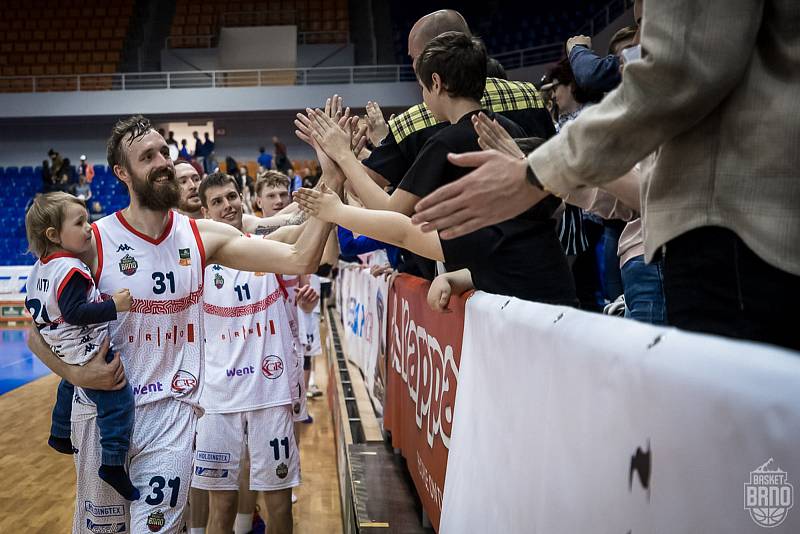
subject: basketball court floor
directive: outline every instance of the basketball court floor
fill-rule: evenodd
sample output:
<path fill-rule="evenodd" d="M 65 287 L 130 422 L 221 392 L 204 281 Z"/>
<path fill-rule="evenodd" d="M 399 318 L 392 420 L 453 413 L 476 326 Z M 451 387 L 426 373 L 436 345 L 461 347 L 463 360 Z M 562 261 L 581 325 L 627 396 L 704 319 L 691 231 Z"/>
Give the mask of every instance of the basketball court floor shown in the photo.
<path fill-rule="evenodd" d="M 44 366 L 27 348 L 27 328 L 0 328 L 0 444 L 0 526 L 0 533 L 32 532 L 41 533 L 70 533 L 75 491 L 74 465 L 71 458 L 56 452 L 47 446 L 51 412 L 59 379 Z M 342 528 L 333 428 L 327 398 L 323 396 L 309 402 L 309 410 L 314 420 L 313 424 L 299 426 L 301 455 L 302 483 L 296 490 L 298 501 L 293 508 L 296 534 L 327 533 L 340 533 Z M 327 391 L 327 373 L 322 355 L 316 367 L 316 381 L 322 391 Z"/>

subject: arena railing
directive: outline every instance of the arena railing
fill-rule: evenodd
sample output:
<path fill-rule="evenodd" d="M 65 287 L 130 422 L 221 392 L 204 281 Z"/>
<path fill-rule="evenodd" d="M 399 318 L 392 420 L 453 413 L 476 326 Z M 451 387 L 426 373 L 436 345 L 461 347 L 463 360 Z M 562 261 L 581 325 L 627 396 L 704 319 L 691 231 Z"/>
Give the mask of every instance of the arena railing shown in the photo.
<path fill-rule="evenodd" d="M 202 71 L 141 72 L 105 74 L 60 75 L 0 77 L 0 92 L 63 92 L 108 90 L 113 91 L 156 89 L 187 89 L 300 85 L 409 82 L 417 80 L 411 65 L 370 65 L 364 66 L 296 68 L 218 70 Z M 563 51 L 563 43 L 557 43 L 505 53 L 495 56 L 507 69 L 511 69 L 547 63 L 558 59 Z"/>
<path fill-rule="evenodd" d="M 180 35 L 168 36 L 165 40 L 165 49 L 178 50 L 189 48 L 212 48 L 216 46 L 219 36 L 218 34 L 205 34 L 201 35 Z M 321 43 L 332 44 L 345 44 L 349 43 L 349 32 L 341 30 L 323 30 L 321 31 L 313 31 L 297 32 L 297 44 L 317 44 Z"/>

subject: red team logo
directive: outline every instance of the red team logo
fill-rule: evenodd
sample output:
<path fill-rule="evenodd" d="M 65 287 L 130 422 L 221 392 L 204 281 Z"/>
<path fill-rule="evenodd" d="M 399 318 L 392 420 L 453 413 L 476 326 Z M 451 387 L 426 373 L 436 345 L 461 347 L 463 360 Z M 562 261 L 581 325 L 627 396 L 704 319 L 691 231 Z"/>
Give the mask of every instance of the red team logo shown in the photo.
<path fill-rule="evenodd" d="M 172 391 L 180 395 L 185 395 L 193 391 L 197 385 L 197 381 L 196 377 L 187 371 L 183 370 L 179 370 L 174 376 L 172 380 L 171 387 Z"/>
<path fill-rule="evenodd" d="M 282 359 L 276 355 L 270 355 L 263 358 L 262 363 L 262 372 L 267 379 L 278 379 L 283 373 L 284 367 Z"/>

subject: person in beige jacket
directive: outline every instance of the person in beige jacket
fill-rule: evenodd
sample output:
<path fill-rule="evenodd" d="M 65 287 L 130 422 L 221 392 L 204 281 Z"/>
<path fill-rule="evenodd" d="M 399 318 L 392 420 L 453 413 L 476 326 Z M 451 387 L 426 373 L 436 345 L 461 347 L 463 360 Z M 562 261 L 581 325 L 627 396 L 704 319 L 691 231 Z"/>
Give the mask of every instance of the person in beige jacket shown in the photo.
<path fill-rule="evenodd" d="M 659 150 L 653 169 L 641 190 L 646 259 L 663 256 L 668 323 L 690 330 L 773 343 L 800 350 L 800 331 L 789 322 L 800 299 L 800 121 L 800 32 L 800 3 L 795 0 L 645 0 L 641 28 L 641 60 L 628 63 L 620 86 L 523 161 L 494 151 L 450 155 L 455 164 L 477 168 L 458 181 L 443 187 L 417 203 L 415 219 L 427 230 L 438 229 L 445 240 L 513 216 L 542 200 L 548 191 L 563 192 L 613 181 L 650 153 Z"/>

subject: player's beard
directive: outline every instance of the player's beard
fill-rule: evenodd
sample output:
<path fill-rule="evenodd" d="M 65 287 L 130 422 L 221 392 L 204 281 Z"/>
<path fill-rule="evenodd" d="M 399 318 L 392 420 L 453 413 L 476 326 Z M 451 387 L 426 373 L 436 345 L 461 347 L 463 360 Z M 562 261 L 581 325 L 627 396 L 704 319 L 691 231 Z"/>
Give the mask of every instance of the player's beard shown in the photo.
<path fill-rule="evenodd" d="M 180 197 L 178 204 L 178 208 L 181 212 L 188 213 L 200 213 L 201 205 L 199 201 L 195 202 L 190 202 L 188 198 L 186 199 Z"/>
<path fill-rule="evenodd" d="M 155 211 L 164 211 L 178 206 L 180 199 L 180 188 L 175 175 L 174 168 L 167 166 L 150 171 L 146 177 L 142 178 L 133 175 L 132 184 L 132 188 L 140 205 L 145 208 Z M 167 181 L 160 183 L 154 181 L 163 176 L 167 176 Z"/>

